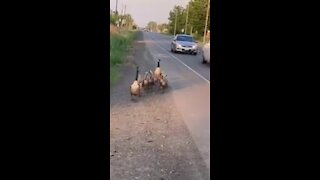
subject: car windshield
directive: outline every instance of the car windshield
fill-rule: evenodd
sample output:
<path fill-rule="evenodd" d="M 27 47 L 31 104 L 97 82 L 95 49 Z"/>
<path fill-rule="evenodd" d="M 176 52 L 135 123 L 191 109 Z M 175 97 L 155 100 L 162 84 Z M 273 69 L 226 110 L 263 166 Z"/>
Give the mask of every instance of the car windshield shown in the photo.
<path fill-rule="evenodd" d="M 193 37 L 189 36 L 177 36 L 177 41 L 181 41 L 194 42 L 194 41 Z"/>

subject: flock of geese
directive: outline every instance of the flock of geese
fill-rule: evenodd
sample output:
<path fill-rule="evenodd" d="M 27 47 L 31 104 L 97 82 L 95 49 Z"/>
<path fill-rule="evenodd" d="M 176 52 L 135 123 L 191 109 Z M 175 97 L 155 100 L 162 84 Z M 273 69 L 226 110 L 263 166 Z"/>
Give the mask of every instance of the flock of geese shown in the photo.
<path fill-rule="evenodd" d="M 160 60 L 159 58 L 157 66 L 154 71 L 154 73 L 152 70 L 145 72 L 144 78 L 143 79 L 139 78 L 139 67 L 137 66 L 135 79 L 131 85 L 130 88 L 130 92 L 131 98 L 132 100 L 133 96 L 141 96 L 141 89 L 149 89 L 153 87 L 154 85 L 158 85 L 159 88 L 162 89 L 162 93 L 165 87 L 166 88 L 168 84 L 167 76 L 160 68 Z"/>

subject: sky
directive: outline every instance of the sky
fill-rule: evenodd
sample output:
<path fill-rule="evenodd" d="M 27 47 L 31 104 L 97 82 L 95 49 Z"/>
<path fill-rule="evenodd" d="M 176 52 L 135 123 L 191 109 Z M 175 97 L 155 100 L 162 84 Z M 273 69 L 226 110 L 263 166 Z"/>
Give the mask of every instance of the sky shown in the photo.
<path fill-rule="evenodd" d="M 122 6 L 124 10 L 124 5 L 126 5 L 126 13 L 130 14 L 134 20 L 136 24 L 140 27 L 146 27 L 148 23 L 148 22 L 153 21 L 157 22 L 159 24 L 164 23 L 168 23 L 169 12 L 172 10 L 175 5 L 180 5 L 184 7 L 186 7 L 187 3 L 191 0 L 118 0 L 118 4 L 117 8 L 119 13 L 121 12 Z M 110 0 L 110 8 L 115 11 L 116 7 L 116 0 Z"/>

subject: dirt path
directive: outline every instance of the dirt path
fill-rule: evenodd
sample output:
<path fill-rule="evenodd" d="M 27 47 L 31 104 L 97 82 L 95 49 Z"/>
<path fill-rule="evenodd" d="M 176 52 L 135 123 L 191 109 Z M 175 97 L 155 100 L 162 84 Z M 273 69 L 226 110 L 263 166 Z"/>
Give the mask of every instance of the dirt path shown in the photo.
<path fill-rule="evenodd" d="M 196 180 L 209 179 L 207 168 L 195 144 L 192 139 L 184 122 L 172 99 L 172 94 L 169 88 L 165 93 L 155 90 L 148 92 L 144 91 L 141 98 L 139 98 L 135 101 L 131 101 L 129 93 L 129 85 L 133 82 L 135 71 L 135 66 L 139 65 L 141 74 L 147 70 L 154 69 L 156 65 L 152 57 L 146 49 L 142 34 L 139 33 L 131 51 L 131 54 L 122 69 L 123 75 L 117 85 L 111 89 L 110 96 L 110 104 L 111 108 L 110 117 L 110 173 L 111 180 L 124 180 L 139 179 L 152 180 L 161 179 L 165 180 L 169 179 L 176 180 Z"/>

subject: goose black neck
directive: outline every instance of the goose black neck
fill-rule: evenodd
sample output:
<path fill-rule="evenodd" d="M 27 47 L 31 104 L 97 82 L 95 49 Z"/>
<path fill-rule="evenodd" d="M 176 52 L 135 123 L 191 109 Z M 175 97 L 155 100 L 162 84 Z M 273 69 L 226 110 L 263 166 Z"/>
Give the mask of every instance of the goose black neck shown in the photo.
<path fill-rule="evenodd" d="M 138 75 L 139 71 L 138 68 L 136 72 L 136 76 L 135 80 L 137 81 L 138 79 Z"/>
<path fill-rule="evenodd" d="M 157 67 L 160 67 L 160 61 L 158 61 Z"/>

